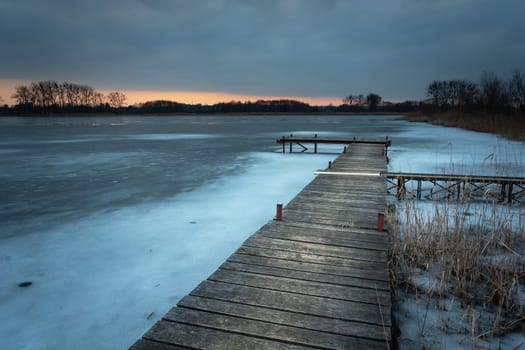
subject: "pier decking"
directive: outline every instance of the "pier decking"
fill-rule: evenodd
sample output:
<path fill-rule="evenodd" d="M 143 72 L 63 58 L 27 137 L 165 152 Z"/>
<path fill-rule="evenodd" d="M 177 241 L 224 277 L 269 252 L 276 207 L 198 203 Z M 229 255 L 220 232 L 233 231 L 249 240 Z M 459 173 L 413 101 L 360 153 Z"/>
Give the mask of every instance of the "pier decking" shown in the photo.
<path fill-rule="evenodd" d="M 348 152 L 339 156 L 328 169 L 314 179 L 283 209 L 283 221 L 270 221 L 249 238 L 210 276 L 185 297 L 132 346 L 132 350 L 153 349 L 309 349 L 386 349 L 391 338 L 391 303 L 389 278 L 387 266 L 388 235 L 377 230 L 378 214 L 386 211 L 386 178 L 376 175 L 387 170 L 383 144 L 358 143 L 350 146 Z"/>

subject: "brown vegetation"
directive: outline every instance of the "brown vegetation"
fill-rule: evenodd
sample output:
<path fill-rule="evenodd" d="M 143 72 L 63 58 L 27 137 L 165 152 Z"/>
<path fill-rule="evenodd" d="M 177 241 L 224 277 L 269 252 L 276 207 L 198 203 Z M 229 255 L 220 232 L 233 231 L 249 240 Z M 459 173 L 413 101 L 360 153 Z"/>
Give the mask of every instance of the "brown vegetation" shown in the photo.
<path fill-rule="evenodd" d="M 458 110 L 452 110 L 441 112 L 419 112 L 407 113 L 404 115 L 408 121 L 413 121 L 426 122 L 437 125 L 456 127 L 475 131 L 493 133 L 515 140 L 525 141 L 525 113 L 521 112 L 509 112 L 505 113 L 501 112 L 497 113 L 481 112 L 462 112 Z"/>

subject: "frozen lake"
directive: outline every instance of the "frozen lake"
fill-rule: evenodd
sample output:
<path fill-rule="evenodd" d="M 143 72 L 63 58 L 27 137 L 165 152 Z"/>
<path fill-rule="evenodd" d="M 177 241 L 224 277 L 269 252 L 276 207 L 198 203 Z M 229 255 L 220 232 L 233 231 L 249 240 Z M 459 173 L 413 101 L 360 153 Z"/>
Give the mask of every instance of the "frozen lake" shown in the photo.
<path fill-rule="evenodd" d="M 311 136 L 315 133 L 325 137 L 391 138 L 393 143 L 389 151 L 390 171 L 475 173 L 524 176 L 525 145 L 491 135 L 403 121 L 393 116 L 207 116 L 162 117 L 121 116 L 117 117 L 0 118 L 0 210 L 0 348 L 27 349 L 110 349 L 127 348 L 180 299 L 216 269 L 242 242 L 275 214 L 275 203 L 288 201 L 312 179 L 315 170 L 324 168 L 343 147 L 320 145 L 318 154 L 283 154 L 275 139 L 288 134 Z M 31 281 L 31 286 L 22 289 L 18 284 Z"/>

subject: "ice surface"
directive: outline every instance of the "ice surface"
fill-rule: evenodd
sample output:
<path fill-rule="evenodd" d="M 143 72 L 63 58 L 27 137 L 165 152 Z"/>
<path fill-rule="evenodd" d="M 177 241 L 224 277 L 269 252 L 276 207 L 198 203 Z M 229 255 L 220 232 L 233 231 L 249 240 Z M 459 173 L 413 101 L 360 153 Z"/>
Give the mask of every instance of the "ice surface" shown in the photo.
<path fill-rule="evenodd" d="M 125 207 L 111 212 L 96 214 L 51 230 L 4 240 L 0 247 L 0 261 L 2 272 L 0 283 L 0 313 L 2 320 L 0 335 L 3 348 L 31 349 L 88 348 L 107 349 L 126 348 L 181 298 L 216 269 L 246 238 L 274 215 L 276 202 L 287 203 L 313 176 L 314 170 L 325 166 L 332 156 L 320 155 L 313 157 L 274 153 L 248 153 L 240 160 L 251 164 L 244 172 L 236 176 L 226 177 L 159 203 Z M 29 288 L 17 287 L 23 281 L 34 282 Z"/>
<path fill-rule="evenodd" d="M 436 173 L 440 174 L 444 173 L 490 175 L 525 176 L 525 143 L 503 139 L 494 135 L 446 127 L 422 125 L 422 123 L 413 123 L 413 127 L 406 130 L 395 136 L 392 146 L 389 150 L 390 163 L 388 168 L 392 171 Z"/>

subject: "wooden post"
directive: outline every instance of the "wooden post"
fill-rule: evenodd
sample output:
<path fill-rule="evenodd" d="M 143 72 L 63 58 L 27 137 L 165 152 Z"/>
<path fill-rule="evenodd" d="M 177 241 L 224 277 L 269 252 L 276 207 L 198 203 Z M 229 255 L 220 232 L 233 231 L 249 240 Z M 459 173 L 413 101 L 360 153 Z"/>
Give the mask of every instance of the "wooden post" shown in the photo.
<path fill-rule="evenodd" d="M 509 183 L 507 195 L 507 202 L 510 206 L 512 204 L 513 196 L 512 191 L 513 193 L 513 184 L 511 183 Z"/>
<path fill-rule="evenodd" d="M 285 153 L 285 136 L 283 136 L 282 139 L 282 152 Z"/>
<path fill-rule="evenodd" d="M 282 221 L 282 213 L 283 205 L 282 203 L 278 203 L 276 207 L 276 216 L 275 220 L 278 221 Z"/>
<path fill-rule="evenodd" d="M 404 177 L 402 177 L 402 176 L 398 178 L 397 198 L 399 200 L 404 200 L 406 197 L 406 191 Z"/>
<path fill-rule="evenodd" d="M 382 232 L 384 231 L 384 214 L 382 213 L 378 213 L 377 227 L 377 231 Z"/>
<path fill-rule="evenodd" d="M 314 153 L 317 153 L 317 142 L 315 142 L 314 145 Z M 313 136 L 316 138 L 319 136 L 316 134 Z"/>
<path fill-rule="evenodd" d="M 500 198 L 500 202 L 505 202 L 505 197 L 507 192 L 506 189 L 506 183 L 502 183 L 501 186 Z"/>

